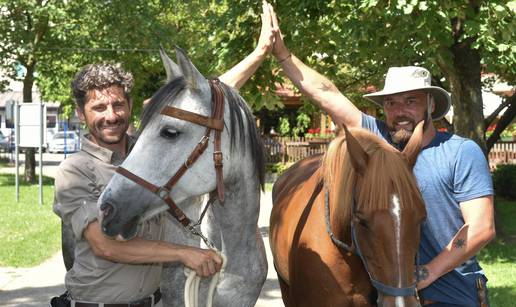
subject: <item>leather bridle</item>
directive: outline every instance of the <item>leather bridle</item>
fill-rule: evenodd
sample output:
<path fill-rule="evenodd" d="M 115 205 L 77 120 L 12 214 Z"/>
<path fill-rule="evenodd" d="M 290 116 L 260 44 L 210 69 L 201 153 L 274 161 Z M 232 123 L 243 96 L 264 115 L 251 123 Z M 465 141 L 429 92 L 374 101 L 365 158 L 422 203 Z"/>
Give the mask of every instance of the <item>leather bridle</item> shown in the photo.
<path fill-rule="evenodd" d="M 214 151 L 213 155 L 214 165 L 216 171 L 217 193 L 220 203 L 224 202 L 223 169 L 223 156 L 221 150 L 221 134 L 224 128 L 224 93 L 222 88 L 218 79 L 208 80 L 211 89 L 212 113 L 211 117 L 201 115 L 173 107 L 169 106 L 164 107 L 160 114 L 186 121 L 206 127 L 204 135 L 182 165 L 164 186 L 157 186 L 121 167 L 117 168 L 116 172 L 145 188 L 160 197 L 169 207 L 168 211 L 172 216 L 186 228 L 193 233 L 201 237 L 208 244 L 207 240 L 202 234 L 198 228 L 205 210 L 197 223 L 193 223 L 191 219 L 181 210 L 170 196 L 170 192 L 176 183 L 207 149 L 212 130 L 214 130 Z M 212 203 L 215 199 L 210 199 L 206 208 Z"/>
<path fill-rule="evenodd" d="M 330 215 L 329 206 L 329 193 L 328 189 L 325 189 L 325 215 L 326 229 L 333 243 L 340 248 L 341 248 L 360 257 L 367 273 L 368 273 L 370 281 L 374 288 L 386 295 L 393 296 L 417 296 L 416 282 L 413 284 L 406 287 L 396 287 L 388 285 L 374 278 L 369 271 L 367 259 L 362 254 L 356 233 L 354 218 L 356 215 L 356 203 L 354 195 L 352 199 L 351 237 L 351 246 L 343 242 L 336 237 L 331 229 L 329 215 Z M 418 258 L 416 255 L 416 262 L 418 262 Z M 322 182 L 320 184 L 322 188 Z"/>

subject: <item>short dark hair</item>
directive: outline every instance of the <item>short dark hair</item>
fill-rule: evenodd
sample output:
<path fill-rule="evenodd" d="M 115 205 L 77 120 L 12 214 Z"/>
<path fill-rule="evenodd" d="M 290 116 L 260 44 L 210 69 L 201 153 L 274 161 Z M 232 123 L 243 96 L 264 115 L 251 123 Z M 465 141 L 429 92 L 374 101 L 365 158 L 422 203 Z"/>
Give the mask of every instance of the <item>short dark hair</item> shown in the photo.
<path fill-rule="evenodd" d="M 133 75 L 122 68 L 121 64 L 113 64 L 102 63 L 98 64 L 89 64 L 83 67 L 75 76 L 74 80 L 71 82 L 72 94 L 75 100 L 76 106 L 83 110 L 86 103 L 87 93 L 89 90 L 100 89 L 104 89 L 114 85 L 119 86 L 124 90 L 124 94 L 129 103 L 131 102 L 129 94 L 134 84 Z"/>

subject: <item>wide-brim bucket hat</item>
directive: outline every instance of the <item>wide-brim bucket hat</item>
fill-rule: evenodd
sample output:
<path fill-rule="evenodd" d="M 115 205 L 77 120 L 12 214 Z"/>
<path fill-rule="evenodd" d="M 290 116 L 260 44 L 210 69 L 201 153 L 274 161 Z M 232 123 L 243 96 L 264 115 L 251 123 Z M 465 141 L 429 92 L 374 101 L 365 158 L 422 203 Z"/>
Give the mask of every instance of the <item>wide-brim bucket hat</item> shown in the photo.
<path fill-rule="evenodd" d="M 423 67 L 413 66 L 407 66 L 405 67 L 391 67 L 388 71 L 385 80 L 385 84 L 383 90 L 377 92 L 364 95 L 364 97 L 372 101 L 381 107 L 383 107 L 383 100 L 385 96 L 395 94 L 417 90 L 423 90 L 432 94 L 434 100 L 435 108 L 431 115 L 433 120 L 438 120 L 444 117 L 449 110 L 451 105 L 451 97 L 449 93 L 440 87 L 434 86 L 431 85 L 431 75 L 429 71 Z"/>

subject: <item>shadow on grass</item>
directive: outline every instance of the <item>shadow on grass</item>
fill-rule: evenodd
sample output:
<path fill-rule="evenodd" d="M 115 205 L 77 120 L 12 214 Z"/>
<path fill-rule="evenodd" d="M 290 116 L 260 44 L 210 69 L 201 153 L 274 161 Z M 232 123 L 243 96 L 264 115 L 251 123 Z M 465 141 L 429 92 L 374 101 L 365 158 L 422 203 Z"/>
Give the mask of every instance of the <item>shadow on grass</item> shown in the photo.
<path fill-rule="evenodd" d="M 15 184 L 15 175 L 13 174 L 0 174 L 0 186 L 14 186 Z M 20 174 L 19 181 L 20 186 L 24 186 L 37 185 L 39 180 L 37 174 L 36 181 L 33 185 L 29 183 L 24 180 L 23 174 Z M 44 185 L 53 186 L 54 184 L 54 178 L 46 176 L 43 176 L 42 180 L 43 184 Z"/>
<path fill-rule="evenodd" d="M 495 307 L 500 306 L 500 307 L 505 306 L 514 306 L 514 302 L 516 301 L 516 287 L 508 287 L 510 286 L 498 287 L 488 286 L 489 295 L 489 299 L 491 306 Z"/>
<path fill-rule="evenodd" d="M 516 262 L 516 244 L 507 243 L 500 239 L 499 239 L 492 242 L 485 248 L 481 250 L 477 258 L 482 262 L 490 264 L 497 263 L 512 263 Z"/>

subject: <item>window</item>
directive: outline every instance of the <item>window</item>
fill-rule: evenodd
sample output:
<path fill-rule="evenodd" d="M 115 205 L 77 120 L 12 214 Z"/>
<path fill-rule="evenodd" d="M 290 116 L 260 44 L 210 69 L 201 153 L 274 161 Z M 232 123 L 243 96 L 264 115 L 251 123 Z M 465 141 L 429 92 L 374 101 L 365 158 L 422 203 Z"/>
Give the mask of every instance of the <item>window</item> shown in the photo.
<path fill-rule="evenodd" d="M 54 115 L 47 115 L 47 128 L 55 128 L 56 126 L 57 121 L 57 117 Z"/>

